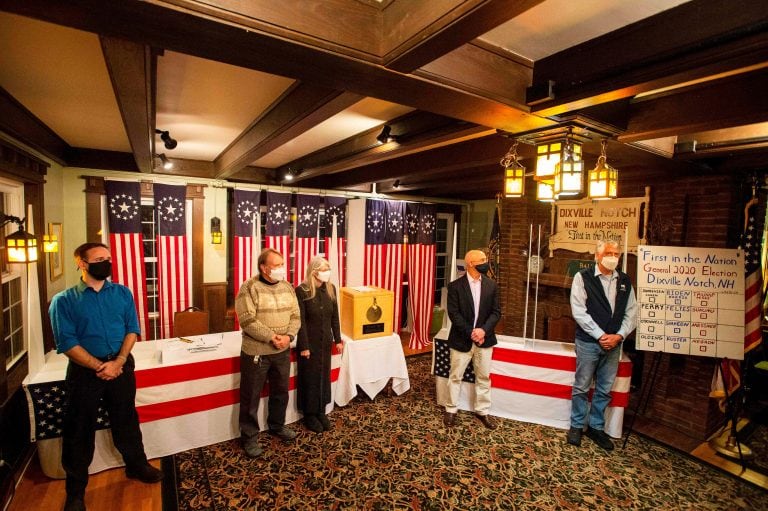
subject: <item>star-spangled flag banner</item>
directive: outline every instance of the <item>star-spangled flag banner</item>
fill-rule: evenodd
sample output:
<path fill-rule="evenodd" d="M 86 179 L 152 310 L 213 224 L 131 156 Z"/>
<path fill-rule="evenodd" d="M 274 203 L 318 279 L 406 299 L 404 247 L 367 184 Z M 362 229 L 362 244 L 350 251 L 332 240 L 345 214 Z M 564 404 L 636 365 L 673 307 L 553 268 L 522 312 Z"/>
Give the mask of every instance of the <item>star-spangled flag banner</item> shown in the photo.
<path fill-rule="evenodd" d="M 159 331 L 160 338 L 173 338 L 173 317 L 176 312 L 185 310 L 189 305 L 189 274 L 186 229 L 186 186 L 180 185 L 154 184 L 154 200 L 158 226 L 157 245 Z"/>
<path fill-rule="evenodd" d="M 234 297 L 236 297 L 243 282 L 259 271 L 253 266 L 254 256 L 261 252 L 260 239 L 260 234 L 257 229 L 262 191 L 255 191 L 235 189 L 233 195 L 234 200 L 232 213 L 233 239 Z"/>
<path fill-rule="evenodd" d="M 497 281 L 499 280 L 500 250 L 501 237 L 500 218 L 500 204 L 497 202 L 494 213 L 494 217 L 488 247 L 488 257 L 489 269 L 488 276 Z"/>
<path fill-rule="evenodd" d="M 364 285 L 387 289 L 393 292 L 394 297 L 393 332 L 399 334 L 400 330 L 401 314 L 403 270 L 403 252 L 405 209 L 405 201 L 377 200 L 367 199 L 366 206 L 365 240 Z"/>
<path fill-rule="evenodd" d="M 346 267 L 345 263 L 346 245 L 346 213 L 347 199 L 343 197 L 327 196 L 324 199 L 324 207 L 325 213 L 324 218 L 326 259 L 330 262 L 332 270 L 335 270 L 336 276 L 332 275 L 332 279 L 337 278 L 338 282 L 337 288 L 345 286 L 346 280 Z M 332 239 L 334 218 L 336 222 L 336 240 Z"/>
<path fill-rule="evenodd" d="M 149 332 L 147 295 L 143 241 L 140 206 L 140 182 L 133 182 L 106 180 L 105 184 L 109 229 L 109 242 L 113 265 L 112 276 L 112 281 L 124 285 L 130 289 L 135 303 L 141 331 L 141 340 L 148 340 L 147 333 Z"/>
<path fill-rule="evenodd" d="M 408 298 L 413 319 L 413 326 L 409 343 L 410 349 L 421 349 L 432 343 L 429 333 L 431 326 L 434 302 L 436 259 L 435 231 L 436 223 L 436 206 L 431 204 L 406 203 L 406 219 L 405 226 L 408 241 L 406 267 L 408 278 Z"/>
<path fill-rule="evenodd" d="M 741 247 L 744 251 L 745 277 L 744 297 L 745 301 L 745 309 L 744 350 L 745 354 L 757 347 L 762 341 L 762 333 L 761 324 L 763 313 L 763 291 L 761 260 L 761 238 L 757 224 L 758 200 L 754 196 L 745 206 L 745 228 L 742 234 Z M 732 395 L 741 385 L 741 360 L 723 359 L 720 364 L 722 377 L 716 367 L 710 396 L 722 399 L 718 405 L 724 412 L 725 408 L 726 387 L 728 396 Z"/>
<path fill-rule="evenodd" d="M 293 285 L 297 286 L 304 280 L 306 270 L 309 260 L 318 253 L 318 235 L 319 219 L 320 197 L 307 195 L 296 195 L 296 235 L 294 243 L 294 272 Z"/>
<path fill-rule="evenodd" d="M 267 191 L 266 196 L 267 211 L 265 229 L 265 248 L 271 248 L 281 253 L 284 259 L 286 270 L 290 269 L 290 249 L 289 245 L 290 235 L 291 194 Z"/>
<path fill-rule="evenodd" d="M 68 403 L 67 389 L 64 380 L 39 384 L 31 384 L 25 387 L 28 401 L 31 405 L 29 413 L 33 415 L 29 420 L 32 426 L 31 437 L 33 441 L 61 437 L 65 413 Z M 106 409 L 101 400 L 97 409 L 96 429 L 105 429 L 111 427 Z"/>

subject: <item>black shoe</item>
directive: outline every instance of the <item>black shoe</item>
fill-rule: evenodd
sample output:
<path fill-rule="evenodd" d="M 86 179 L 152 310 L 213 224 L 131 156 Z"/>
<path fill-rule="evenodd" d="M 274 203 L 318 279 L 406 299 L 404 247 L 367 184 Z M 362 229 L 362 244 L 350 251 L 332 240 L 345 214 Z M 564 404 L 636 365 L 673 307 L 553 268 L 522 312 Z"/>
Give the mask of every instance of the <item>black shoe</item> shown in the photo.
<path fill-rule="evenodd" d="M 443 421 L 445 426 L 449 428 L 451 428 L 455 426 L 457 413 L 453 413 L 445 411 L 443 417 Z"/>
<path fill-rule="evenodd" d="M 147 462 L 143 466 L 126 468 L 126 476 L 131 479 L 136 479 L 145 483 L 156 483 L 162 480 L 164 476 L 162 471 L 156 468 Z"/>
<path fill-rule="evenodd" d="M 614 445 L 612 441 L 608 435 L 604 431 L 595 429 L 589 426 L 585 435 L 592 440 L 600 447 L 608 451 L 612 451 L 614 449 Z"/>
<path fill-rule="evenodd" d="M 567 434 L 567 440 L 568 444 L 576 446 L 580 446 L 581 444 L 582 432 L 582 428 L 571 427 Z"/>
<path fill-rule="evenodd" d="M 284 441 L 291 441 L 295 439 L 297 435 L 297 433 L 291 429 L 285 426 L 283 426 L 278 429 L 270 430 L 270 434 L 274 435 L 278 437 Z"/>
<path fill-rule="evenodd" d="M 475 414 L 478 419 L 482 422 L 485 427 L 491 430 L 492 430 L 496 429 L 497 425 L 493 419 L 488 415 L 483 415 Z"/>
<path fill-rule="evenodd" d="M 243 448 L 247 456 L 251 458 L 255 458 L 260 457 L 263 453 L 263 449 L 258 443 L 255 439 L 254 440 L 243 444 Z"/>
<path fill-rule="evenodd" d="M 324 430 L 323 426 L 319 420 L 318 416 L 312 415 L 304 415 L 304 423 L 307 428 L 312 431 L 318 433 L 322 433 Z"/>
<path fill-rule="evenodd" d="M 85 511 L 86 509 L 83 497 L 67 497 L 63 510 L 66 511 Z"/>
<path fill-rule="evenodd" d="M 317 417 L 320 423 L 325 431 L 328 431 L 332 429 L 332 426 L 330 421 L 326 414 L 322 413 L 317 415 Z"/>

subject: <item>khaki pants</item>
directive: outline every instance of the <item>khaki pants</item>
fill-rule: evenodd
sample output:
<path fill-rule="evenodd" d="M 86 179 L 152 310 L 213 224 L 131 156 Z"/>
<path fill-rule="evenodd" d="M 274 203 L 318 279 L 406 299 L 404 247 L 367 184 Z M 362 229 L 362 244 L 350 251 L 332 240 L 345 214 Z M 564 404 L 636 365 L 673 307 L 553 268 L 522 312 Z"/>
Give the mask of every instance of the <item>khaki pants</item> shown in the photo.
<path fill-rule="evenodd" d="M 462 352 L 454 349 L 450 349 L 451 364 L 448 385 L 448 401 L 444 409 L 450 413 L 456 413 L 458 409 L 458 403 L 463 375 L 469 362 L 472 362 L 475 375 L 475 412 L 479 415 L 488 415 L 491 406 L 490 391 L 490 370 L 493 348 L 481 348 L 474 344 L 469 352 Z"/>

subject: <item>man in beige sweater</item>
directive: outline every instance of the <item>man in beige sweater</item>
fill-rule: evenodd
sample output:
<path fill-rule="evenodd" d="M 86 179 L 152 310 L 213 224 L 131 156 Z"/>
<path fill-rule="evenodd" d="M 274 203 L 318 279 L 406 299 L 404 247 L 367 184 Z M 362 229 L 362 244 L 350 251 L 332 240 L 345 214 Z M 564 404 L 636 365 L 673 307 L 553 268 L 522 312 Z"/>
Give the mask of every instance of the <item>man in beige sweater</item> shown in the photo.
<path fill-rule="evenodd" d="M 296 433 L 285 425 L 285 417 L 289 396 L 290 366 L 290 346 L 300 327 L 300 311 L 293 287 L 285 280 L 286 272 L 283 256 L 273 249 L 265 249 L 258 257 L 259 274 L 242 283 L 235 301 L 235 306 L 242 333 L 240 399 L 239 423 L 242 443 L 248 457 L 259 457 L 263 452 L 257 441 L 259 427 L 257 414 L 261 393 L 265 383 L 269 381 L 269 391 L 267 425 L 270 433 L 286 441 L 294 440 Z"/>

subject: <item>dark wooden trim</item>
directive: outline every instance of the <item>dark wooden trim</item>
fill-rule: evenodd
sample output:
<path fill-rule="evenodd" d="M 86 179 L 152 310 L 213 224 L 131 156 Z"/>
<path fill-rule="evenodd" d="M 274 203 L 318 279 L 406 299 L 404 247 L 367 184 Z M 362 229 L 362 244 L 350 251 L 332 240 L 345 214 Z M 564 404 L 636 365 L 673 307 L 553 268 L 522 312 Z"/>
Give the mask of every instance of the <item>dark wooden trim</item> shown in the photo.
<path fill-rule="evenodd" d="M 43 183 L 49 167 L 49 164 L 7 142 L 0 140 L 0 165 L 2 165 L 1 171 L 9 177 L 24 183 Z"/>
<path fill-rule="evenodd" d="M 297 83 L 282 95 L 268 111 L 234 141 L 215 161 L 216 177 L 220 179 L 226 178 L 256 160 L 291 140 L 308 129 L 342 111 L 363 98 L 357 95 L 301 83 Z"/>
<path fill-rule="evenodd" d="M 673 91 L 655 98 L 633 102 L 630 107 L 630 118 L 627 131 L 618 136 L 618 141 L 627 142 L 693 133 L 706 130 L 719 129 L 768 121 L 768 96 L 765 92 L 768 88 L 768 71 L 759 71 Z"/>
<path fill-rule="evenodd" d="M 155 124 L 156 56 L 148 46 L 115 37 L 100 36 L 102 50 L 127 135 L 130 143 L 137 168 L 143 173 L 151 173 L 154 167 L 155 141 Z"/>
<path fill-rule="evenodd" d="M 116 151 L 99 150 L 84 148 L 69 148 L 65 153 L 68 167 L 134 172 L 138 172 L 135 158 L 131 153 Z"/>
<path fill-rule="evenodd" d="M 211 333 L 222 332 L 227 331 L 226 325 L 227 303 L 227 282 L 218 282 L 214 283 L 207 283 L 203 284 L 203 309 L 209 312 L 210 329 Z"/>
<path fill-rule="evenodd" d="M 187 198 L 192 200 L 192 297 L 192 305 L 203 309 L 204 296 L 203 291 L 204 269 L 204 227 L 205 223 L 204 212 L 204 206 L 205 200 L 203 194 L 204 185 L 187 185 Z"/>
<path fill-rule="evenodd" d="M 483 34 L 539 4 L 544 0 L 485 0 L 462 2 L 452 9 L 440 15 L 426 28 L 418 27 L 418 31 L 403 41 L 383 41 L 384 47 L 392 47 L 384 56 L 384 66 L 399 72 L 409 73 L 455 50 Z M 394 34 L 395 38 L 403 32 L 397 26 L 404 23 L 413 24 L 414 12 L 414 3 L 396 2 L 384 12 L 385 35 Z M 421 2 L 415 4 L 424 9 L 430 8 L 434 10 L 439 2 Z"/>
<path fill-rule="evenodd" d="M 105 193 L 104 178 L 92 176 L 85 176 L 85 197 L 86 207 L 86 237 L 85 242 L 102 242 L 101 229 L 101 196 Z"/>
<path fill-rule="evenodd" d="M 61 165 L 65 164 L 65 155 L 69 147 L 67 143 L 5 90 L 0 86 L 0 129 L 19 141 L 38 151 Z"/>
<path fill-rule="evenodd" d="M 531 110 L 541 116 L 551 116 L 688 81 L 734 70 L 748 71 L 757 66 L 764 66 L 768 49 L 768 19 L 765 15 L 765 6 L 752 0 L 693 0 L 535 62 L 532 88 L 554 80 L 555 99 L 535 104 Z"/>

